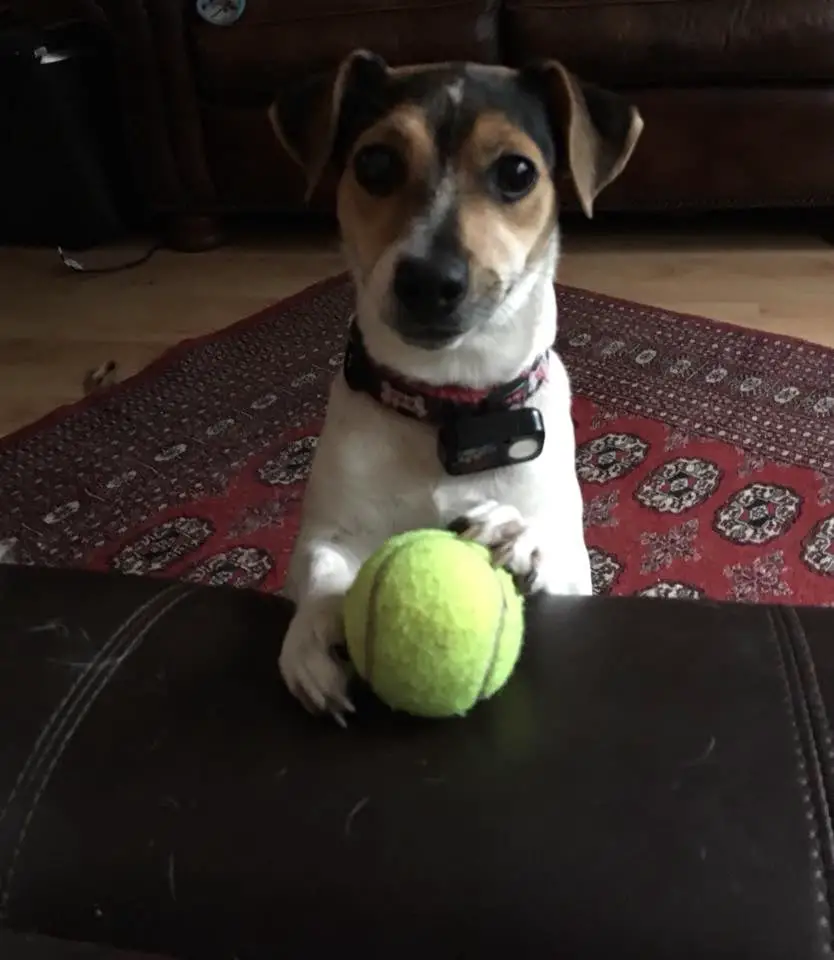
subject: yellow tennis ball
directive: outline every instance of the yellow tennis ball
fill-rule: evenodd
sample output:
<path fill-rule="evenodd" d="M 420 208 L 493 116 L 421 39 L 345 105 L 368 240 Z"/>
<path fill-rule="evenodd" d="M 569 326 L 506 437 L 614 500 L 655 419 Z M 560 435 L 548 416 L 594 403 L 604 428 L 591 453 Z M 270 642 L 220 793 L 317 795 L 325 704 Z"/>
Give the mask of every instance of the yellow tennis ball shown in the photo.
<path fill-rule="evenodd" d="M 523 632 L 523 601 L 506 570 L 493 567 L 488 550 L 444 530 L 418 530 L 390 538 L 363 566 L 347 595 L 344 607 L 344 626 L 348 650 L 355 668 L 380 699 L 394 709 L 425 717 L 445 717 L 466 714 L 476 703 L 495 694 L 508 680 L 520 655 Z"/>

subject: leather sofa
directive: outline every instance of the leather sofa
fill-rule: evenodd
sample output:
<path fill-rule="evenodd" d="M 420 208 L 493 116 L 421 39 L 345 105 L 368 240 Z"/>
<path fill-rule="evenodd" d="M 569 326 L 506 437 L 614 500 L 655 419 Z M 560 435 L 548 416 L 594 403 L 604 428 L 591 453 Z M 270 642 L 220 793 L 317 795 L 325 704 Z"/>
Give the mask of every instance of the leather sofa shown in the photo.
<path fill-rule="evenodd" d="M 834 12 L 829 0 L 555 0 L 305 0 L 248 0 L 243 17 L 231 27 L 213 26 L 200 19 L 191 0 L 11 0 L 31 15 L 87 18 L 101 23 L 121 53 L 124 114 L 138 179 L 153 211 L 167 222 L 174 244 L 195 248 L 216 242 L 221 217 L 235 213 L 297 213 L 304 207 L 302 178 L 273 136 L 266 111 L 276 89 L 291 75 L 332 65 L 357 45 L 374 49 L 393 64 L 464 59 L 517 64 L 536 58 L 559 58 L 581 76 L 628 92 L 642 109 L 647 127 L 626 174 L 600 197 L 599 209 L 644 211 L 768 207 L 827 207 L 834 196 Z M 314 210 L 331 211 L 333 190 L 325 188 L 314 198 Z"/>
<path fill-rule="evenodd" d="M 0 569 L 0 952 L 4 960 L 141 960 L 148 953 L 186 960 L 268 960 L 354 955 L 371 958 L 632 958 L 644 960 L 819 960 L 831 956 L 834 657 L 834 610 L 649 600 L 549 600 L 530 605 L 523 659 L 505 690 L 461 720 L 425 722 L 392 715 L 365 694 L 348 729 L 306 714 L 277 681 L 275 657 L 291 609 L 272 595 L 125 576 L 7 566 Z"/>

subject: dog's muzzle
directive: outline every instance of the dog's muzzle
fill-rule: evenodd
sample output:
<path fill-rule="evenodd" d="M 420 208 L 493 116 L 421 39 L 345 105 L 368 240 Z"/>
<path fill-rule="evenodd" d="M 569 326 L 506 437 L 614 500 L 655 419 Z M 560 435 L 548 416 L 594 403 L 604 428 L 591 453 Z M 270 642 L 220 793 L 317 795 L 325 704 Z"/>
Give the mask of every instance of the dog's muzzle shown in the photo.
<path fill-rule="evenodd" d="M 459 309 L 467 297 L 469 286 L 469 268 L 465 258 L 455 253 L 442 253 L 427 257 L 403 256 L 396 265 L 393 282 L 393 291 L 397 306 L 395 322 L 396 329 L 406 341 L 431 348 L 441 347 L 465 333 L 471 324 L 467 323 Z"/>

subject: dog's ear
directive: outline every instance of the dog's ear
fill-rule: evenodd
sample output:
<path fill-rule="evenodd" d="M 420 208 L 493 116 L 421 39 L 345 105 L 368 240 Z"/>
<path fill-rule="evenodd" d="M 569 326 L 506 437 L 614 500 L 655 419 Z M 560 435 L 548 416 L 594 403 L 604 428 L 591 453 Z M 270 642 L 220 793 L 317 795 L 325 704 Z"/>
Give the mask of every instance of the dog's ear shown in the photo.
<path fill-rule="evenodd" d="M 522 71 L 522 80 L 533 85 L 546 104 L 554 133 L 563 155 L 560 159 L 570 172 L 584 213 L 590 218 L 593 214 L 593 203 L 598 194 L 622 172 L 631 156 L 643 129 L 643 121 L 636 107 L 619 95 L 583 82 L 574 76 L 558 61 L 547 61 Z"/>
<path fill-rule="evenodd" d="M 282 88 L 269 110 L 269 116 L 277 137 L 289 154 L 304 170 L 307 182 L 306 199 L 309 199 L 334 153 L 345 113 L 361 94 L 363 89 L 369 90 L 385 79 L 388 73 L 387 65 L 381 58 L 365 50 L 356 50 L 346 57 L 335 70 L 305 78 L 297 83 L 289 83 Z"/>

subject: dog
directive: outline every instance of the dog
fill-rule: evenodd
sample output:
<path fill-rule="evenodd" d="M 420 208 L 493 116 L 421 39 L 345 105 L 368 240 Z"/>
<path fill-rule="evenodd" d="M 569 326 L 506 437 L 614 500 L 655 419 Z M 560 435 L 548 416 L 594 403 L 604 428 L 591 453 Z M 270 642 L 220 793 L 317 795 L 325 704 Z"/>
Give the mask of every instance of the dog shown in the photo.
<path fill-rule="evenodd" d="M 301 528 L 290 564 L 286 592 L 297 606 L 278 659 L 286 686 L 311 711 L 331 714 L 341 724 L 353 709 L 348 690 L 349 670 L 338 654 L 342 645 L 341 610 L 344 597 L 363 561 L 389 536 L 416 528 L 447 527 L 488 547 L 528 594 L 591 595 L 590 562 L 583 531 L 583 506 L 576 471 L 570 388 L 565 369 L 552 349 L 558 325 L 554 281 L 559 254 L 558 195 L 563 178 L 569 175 L 582 208 L 590 218 L 597 194 L 620 174 L 631 156 L 644 125 L 637 109 L 619 96 L 580 81 L 557 61 L 517 69 L 464 63 L 391 68 L 379 56 L 360 50 L 349 55 L 334 72 L 279 94 L 269 112 L 278 140 L 305 171 L 310 194 L 329 169 L 338 174 L 337 209 L 344 252 L 356 289 L 356 305 L 343 373 L 334 381 L 302 508 Z"/>

